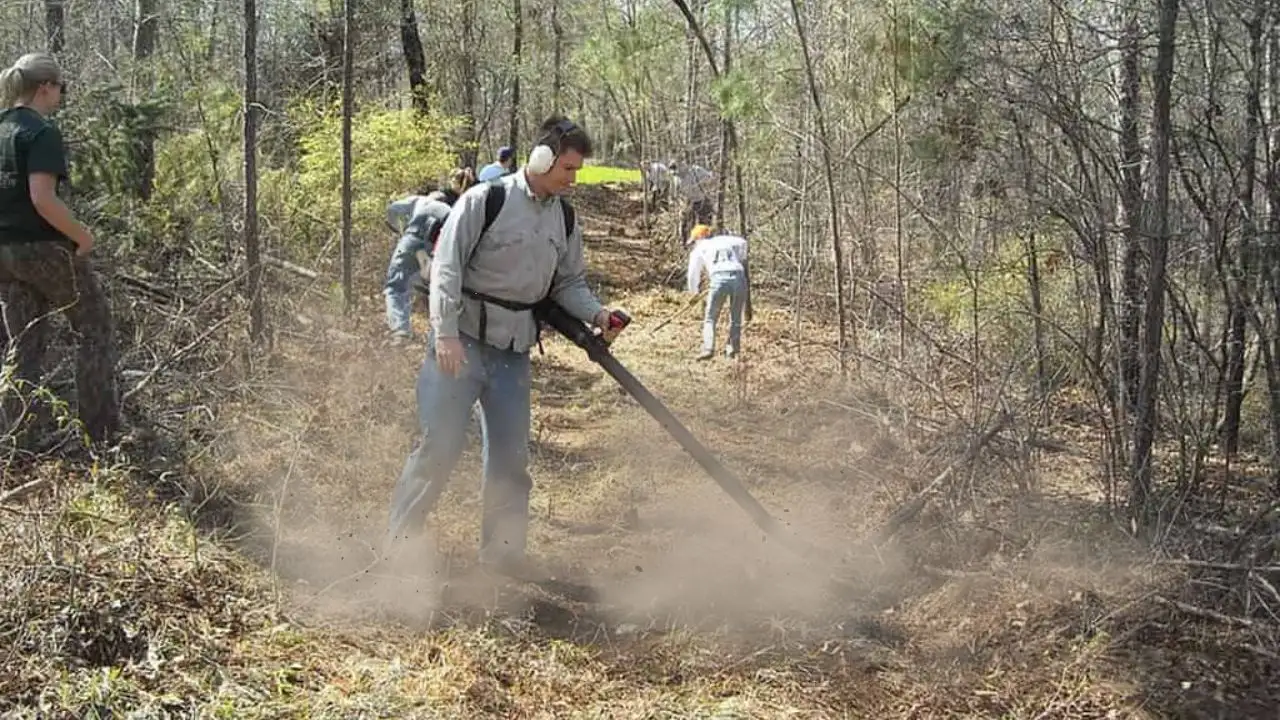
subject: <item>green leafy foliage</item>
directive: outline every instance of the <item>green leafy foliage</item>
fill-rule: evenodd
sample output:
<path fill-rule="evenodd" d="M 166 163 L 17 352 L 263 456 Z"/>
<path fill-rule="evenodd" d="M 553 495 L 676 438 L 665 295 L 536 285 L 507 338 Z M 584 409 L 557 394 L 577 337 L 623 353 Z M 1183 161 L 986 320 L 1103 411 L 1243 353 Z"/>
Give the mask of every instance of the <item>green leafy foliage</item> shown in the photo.
<path fill-rule="evenodd" d="M 352 122 L 353 165 L 352 169 L 353 219 L 357 234 L 373 236 L 384 232 L 385 206 L 392 200 L 417 191 L 424 185 L 441 183 L 454 165 L 454 154 L 447 141 L 460 119 L 436 113 L 421 115 L 410 109 L 386 109 L 370 106 L 359 112 Z M 264 177 L 263 200 L 304 211 L 313 221 L 311 226 L 321 234 L 309 232 L 294 236 L 312 244 L 338 230 L 341 218 L 341 114 L 338 108 L 323 108 L 313 105 L 297 114 L 308 117 L 298 142 L 300 152 L 294 180 L 286 174 L 270 174 Z"/>
<path fill-rule="evenodd" d="M 122 86 L 114 84 L 99 88 L 92 88 L 75 100 L 59 120 L 74 160 L 71 170 L 71 183 L 79 193 L 113 199 L 115 203 L 101 208 L 106 212 L 119 212 L 123 209 L 119 204 L 125 197 L 136 193 L 143 164 L 143 141 L 146 136 L 156 134 L 162 129 L 161 122 L 170 104 L 167 97 L 153 95 L 134 103 L 129 101 Z"/>
<path fill-rule="evenodd" d="M 987 258 L 976 267 L 959 268 L 923 288 L 921 294 L 925 309 L 957 335 L 971 338 L 975 331 L 973 311 L 976 287 L 978 332 L 987 348 L 1002 348 L 1000 356 L 1025 358 L 1025 376 L 1030 377 L 1035 373 L 1034 336 L 1035 323 L 1029 291 L 1029 258 L 1023 238 L 1006 238 L 999 253 Z M 1080 320 L 1072 316 L 1079 311 L 1072 301 L 1075 296 L 1071 269 L 1063 260 L 1066 252 L 1063 242 L 1042 235 L 1036 242 L 1048 375 L 1078 378 L 1083 371 L 1076 347 L 1051 328 L 1073 326 Z"/>
<path fill-rule="evenodd" d="M 735 68 L 723 74 L 713 82 L 713 90 L 721 116 L 731 120 L 752 120 L 764 113 L 760 89 L 753 78 L 759 76 L 742 68 Z"/>

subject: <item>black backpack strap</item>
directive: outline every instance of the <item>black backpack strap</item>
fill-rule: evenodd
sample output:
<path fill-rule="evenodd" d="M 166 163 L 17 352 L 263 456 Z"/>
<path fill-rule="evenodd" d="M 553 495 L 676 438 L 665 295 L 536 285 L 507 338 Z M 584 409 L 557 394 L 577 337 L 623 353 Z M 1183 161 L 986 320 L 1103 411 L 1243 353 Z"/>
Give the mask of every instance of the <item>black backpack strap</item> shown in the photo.
<path fill-rule="evenodd" d="M 485 191 L 485 216 L 481 231 L 464 267 L 469 264 L 479 244 L 501 211 L 506 199 L 506 189 L 499 180 L 488 181 Z M 462 290 L 463 294 L 479 301 L 480 312 L 479 327 L 479 341 L 484 342 L 486 337 L 487 329 L 487 303 L 493 303 L 511 310 L 519 310 L 528 309 L 519 304 L 474 291 L 464 286 Z"/>
<path fill-rule="evenodd" d="M 497 180 L 488 182 L 489 187 L 486 189 L 485 208 L 485 218 L 480 235 L 483 237 L 501 211 L 506 199 L 506 188 Z"/>
<path fill-rule="evenodd" d="M 560 201 L 561 208 L 564 216 L 564 223 L 566 240 L 572 236 L 576 219 L 574 209 L 571 203 L 565 198 L 561 196 Z"/>
<path fill-rule="evenodd" d="M 487 319 L 486 304 L 491 303 L 513 311 L 532 311 L 539 304 L 535 303 L 522 303 L 499 298 L 472 290 L 463 286 L 462 291 L 465 295 L 480 301 L 479 340 L 484 343 L 487 329 Z M 506 200 L 506 188 L 499 179 L 487 183 L 485 202 L 485 217 L 481 232 L 472 254 L 500 212 Z M 561 197 L 560 202 L 567 239 L 573 232 L 576 216 L 574 209 L 567 199 Z M 543 352 L 541 340 L 542 321 L 536 321 L 537 331 L 537 342 L 540 353 Z M 471 261 L 469 256 L 466 265 Z"/>

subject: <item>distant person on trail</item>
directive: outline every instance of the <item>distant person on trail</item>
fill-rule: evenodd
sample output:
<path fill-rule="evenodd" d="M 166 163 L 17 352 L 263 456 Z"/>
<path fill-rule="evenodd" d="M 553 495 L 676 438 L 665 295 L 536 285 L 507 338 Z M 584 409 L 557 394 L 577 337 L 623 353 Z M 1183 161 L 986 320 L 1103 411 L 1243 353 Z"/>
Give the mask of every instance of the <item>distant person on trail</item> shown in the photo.
<path fill-rule="evenodd" d="M 527 467 L 529 461 L 531 348 L 538 340 L 538 327 L 531 308 L 534 303 L 550 297 L 570 315 L 601 330 L 607 342 L 619 332 L 610 328 L 613 312 L 603 307 L 586 283 L 582 232 L 564 196 L 593 147 L 588 134 L 570 121 L 554 117 L 546 121 L 526 167 L 491 184 L 479 183 L 462 195 L 443 226 L 432 268 L 430 284 L 431 329 L 418 382 L 419 410 L 425 429 L 394 487 L 390 510 L 387 548 L 395 555 L 397 546 L 422 532 L 425 518 L 438 501 L 462 452 L 469 410 L 478 398 L 481 404 L 484 471 L 480 561 L 484 567 L 512 577 L 532 579 L 542 575 L 525 556 L 532 482 Z"/>
<path fill-rule="evenodd" d="M 714 189 L 715 174 L 698 164 L 687 165 L 673 161 L 670 166 L 670 171 L 674 174 L 676 188 L 685 202 L 681 216 L 681 237 L 687 238 L 694 224 L 710 224 L 713 218 L 714 210 L 711 200 L 711 194 Z"/>
<path fill-rule="evenodd" d="M 384 284 L 387 323 L 394 341 L 398 343 L 412 339 L 411 314 L 414 279 L 419 277 L 424 283 L 429 278 L 431 245 L 455 201 L 474 182 L 469 169 L 457 168 L 451 172 L 448 187 L 423 195 L 411 195 L 391 203 L 387 211 L 387 224 L 401 234 L 392 254 Z"/>
<path fill-rule="evenodd" d="M 477 177 L 478 182 L 488 182 L 512 173 L 515 171 L 514 149 L 509 146 L 502 146 L 498 152 L 496 161 L 482 168 Z"/>
<path fill-rule="evenodd" d="M 109 303 L 87 258 L 95 242 L 89 230 L 76 219 L 59 195 L 65 193 L 68 165 L 61 132 L 47 118 L 59 108 L 67 86 L 57 59 L 45 53 L 32 53 L 20 57 L 14 66 L 0 72 L 0 298 L 9 345 L 16 345 L 17 378 L 35 384 L 40 376 L 42 354 L 47 343 L 47 322 L 41 318 L 50 311 L 62 311 L 79 339 L 75 376 L 79 416 L 89 438 L 96 443 L 108 443 L 120 428 L 120 410 L 115 373 L 116 354 Z M 22 412 L 20 399 L 10 392 L 4 404 L 8 424 Z"/>
<path fill-rule="evenodd" d="M 686 245 L 691 245 L 687 275 L 687 289 L 691 294 L 699 291 L 703 271 L 709 276 L 709 291 L 703 325 L 701 350 L 696 359 L 705 360 L 712 358 L 714 354 L 717 319 L 727 299 L 729 303 L 730 323 L 725 355 L 730 358 L 736 357 L 741 347 L 741 331 L 744 314 L 748 323 L 752 318 L 747 240 L 743 237 L 726 233 L 713 234 L 709 225 L 699 224 L 692 229 Z"/>
<path fill-rule="evenodd" d="M 668 166 L 658 161 L 650 161 L 644 165 L 643 177 L 644 183 L 644 191 L 651 203 L 669 195 L 672 177 Z"/>

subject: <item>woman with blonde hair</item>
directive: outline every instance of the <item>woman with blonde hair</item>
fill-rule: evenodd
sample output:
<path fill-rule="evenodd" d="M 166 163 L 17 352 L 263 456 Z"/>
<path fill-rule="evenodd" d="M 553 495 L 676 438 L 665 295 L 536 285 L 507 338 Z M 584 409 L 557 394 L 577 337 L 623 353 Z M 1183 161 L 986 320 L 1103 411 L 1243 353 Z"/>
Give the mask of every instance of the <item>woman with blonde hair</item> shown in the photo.
<path fill-rule="evenodd" d="M 6 345 L 16 345 L 17 378 L 33 384 L 38 380 L 47 330 L 41 316 L 52 310 L 64 312 L 79 340 L 76 374 L 79 417 L 93 442 L 107 441 L 119 428 L 119 401 L 116 391 L 113 331 L 108 302 L 86 257 L 93 246 L 93 238 L 59 196 L 68 176 L 66 153 L 60 130 L 46 119 L 60 107 L 67 86 L 57 60 L 46 53 L 29 53 L 0 73 L 0 200 L 0 302 L 7 331 Z M 12 392 L 6 398 L 7 430 L 12 428 L 21 409 Z"/>

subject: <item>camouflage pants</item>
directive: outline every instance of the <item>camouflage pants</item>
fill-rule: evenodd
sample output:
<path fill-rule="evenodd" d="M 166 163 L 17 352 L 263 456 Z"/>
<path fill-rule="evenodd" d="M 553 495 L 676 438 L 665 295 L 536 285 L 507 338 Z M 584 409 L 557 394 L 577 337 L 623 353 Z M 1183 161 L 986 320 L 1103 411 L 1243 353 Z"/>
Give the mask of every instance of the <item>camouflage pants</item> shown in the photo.
<path fill-rule="evenodd" d="M 90 438 L 96 442 L 107 440 L 119 429 L 119 403 L 115 374 L 116 357 L 111 316 L 106 297 L 87 260 L 61 245 L 49 241 L 17 244 L 0 244 L 0 299 L 3 309 L 6 346 L 16 344 L 16 378 L 35 385 L 40 382 L 42 357 L 48 342 L 48 323 L 44 316 L 53 312 L 64 312 L 79 342 L 75 376 L 79 416 Z M 11 395 L 5 401 L 5 415 L 12 420 L 21 412 L 21 399 Z"/>

